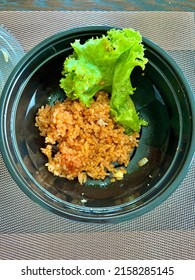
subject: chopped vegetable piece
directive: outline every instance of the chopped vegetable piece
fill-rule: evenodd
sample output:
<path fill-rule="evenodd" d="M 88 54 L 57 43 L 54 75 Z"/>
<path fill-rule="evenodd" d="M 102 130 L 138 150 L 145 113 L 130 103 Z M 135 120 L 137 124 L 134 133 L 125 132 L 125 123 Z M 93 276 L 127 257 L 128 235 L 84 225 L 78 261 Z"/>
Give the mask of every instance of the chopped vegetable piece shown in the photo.
<path fill-rule="evenodd" d="M 145 157 L 141 159 L 138 163 L 139 166 L 141 167 L 145 165 L 148 161 L 149 160 Z"/>
<path fill-rule="evenodd" d="M 1 50 L 4 57 L 5 62 L 8 62 L 9 60 L 9 56 L 6 50 L 2 49 Z"/>

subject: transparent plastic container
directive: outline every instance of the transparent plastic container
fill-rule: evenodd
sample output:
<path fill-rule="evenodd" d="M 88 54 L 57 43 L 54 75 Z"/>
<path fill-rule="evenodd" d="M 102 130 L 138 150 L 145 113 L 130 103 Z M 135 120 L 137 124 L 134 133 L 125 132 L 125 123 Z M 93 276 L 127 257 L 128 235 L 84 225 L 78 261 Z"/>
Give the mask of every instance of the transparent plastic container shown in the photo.
<path fill-rule="evenodd" d="M 8 30 L 4 26 L 0 25 L 0 95 L 7 79 L 10 74 L 15 66 L 24 55 L 25 53 L 19 43 Z"/>

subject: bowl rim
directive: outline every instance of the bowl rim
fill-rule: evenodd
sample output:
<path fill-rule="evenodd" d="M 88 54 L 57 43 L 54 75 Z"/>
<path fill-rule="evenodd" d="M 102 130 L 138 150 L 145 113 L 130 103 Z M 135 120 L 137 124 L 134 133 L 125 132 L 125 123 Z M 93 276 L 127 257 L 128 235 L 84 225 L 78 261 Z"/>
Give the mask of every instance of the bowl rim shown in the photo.
<path fill-rule="evenodd" d="M 0 111 L 1 115 L 0 128 L 0 150 L 7 168 L 17 184 L 28 196 L 40 205 L 51 210 L 51 211 L 63 216 L 71 217 L 76 220 L 99 221 L 114 220 L 118 221 L 118 220 L 122 221 L 140 216 L 150 211 L 167 199 L 183 181 L 193 161 L 195 152 L 195 124 L 192 128 L 191 142 L 189 148 L 186 158 L 181 171 L 179 173 L 180 176 L 177 176 L 168 188 L 160 195 L 145 205 L 139 208 L 134 208 L 133 212 L 123 213 L 118 212 L 116 217 L 114 211 L 119 210 L 130 205 L 130 201 L 119 205 L 101 208 L 99 207 L 91 207 L 76 205 L 57 198 L 57 201 L 66 205 L 68 209 L 70 208 L 78 211 L 75 216 L 73 213 L 64 212 L 59 208 L 53 205 L 41 197 L 35 192 L 26 187 L 25 182 L 23 182 L 22 174 L 17 172 L 17 177 L 15 177 L 16 172 L 11 160 L 6 142 L 4 133 L 4 123 L 6 123 L 6 117 L 3 113 L 7 105 L 7 98 L 9 94 L 9 89 L 10 85 L 13 81 L 13 78 L 18 75 L 23 66 L 29 59 L 33 59 L 33 56 L 39 51 L 47 46 L 52 42 L 62 37 L 80 33 L 91 32 L 89 33 L 98 32 L 104 32 L 112 28 L 122 29 L 118 27 L 97 25 L 95 26 L 90 26 L 78 27 L 61 31 L 49 37 L 42 41 L 25 54 L 18 64 L 14 68 L 9 77 L 3 89 L 0 99 Z M 181 69 L 173 59 L 168 54 L 165 50 L 152 41 L 142 36 L 144 44 L 148 46 L 163 57 L 163 58 L 174 71 L 181 82 L 189 100 L 190 107 L 192 115 L 192 125 L 195 118 L 195 97 L 189 84 Z M 83 217 L 82 212 L 94 214 L 92 213 L 98 214 L 98 216 Z M 56 199 L 54 195 L 53 195 L 43 188 L 45 193 L 47 191 L 52 199 Z"/>

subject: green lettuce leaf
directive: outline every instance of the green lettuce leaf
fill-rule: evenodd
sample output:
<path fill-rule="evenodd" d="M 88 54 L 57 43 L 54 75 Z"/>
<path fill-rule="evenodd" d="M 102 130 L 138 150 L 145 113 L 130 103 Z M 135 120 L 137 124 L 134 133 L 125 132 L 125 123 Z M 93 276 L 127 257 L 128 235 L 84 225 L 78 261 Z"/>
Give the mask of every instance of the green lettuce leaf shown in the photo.
<path fill-rule="evenodd" d="M 130 78 L 132 72 L 135 66 L 140 66 L 144 70 L 147 61 L 145 57 L 143 59 L 144 51 L 143 45 L 139 44 L 135 44 L 129 49 L 123 53 L 117 61 L 115 67 L 113 79 L 112 92 L 110 103 L 111 110 L 111 114 L 115 117 L 116 122 L 117 122 L 124 126 L 127 133 L 134 131 L 139 132 L 142 125 L 147 125 L 147 122 L 141 119 L 140 119 L 133 102 L 130 96 L 134 93 L 135 89 L 132 86 Z"/>
<path fill-rule="evenodd" d="M 101 90 L 105 90 L 111 94 L 110 104 L 111 108 L 111 113 L 118 122 L 123 125 L 128 133 L 131 131 L 139 131 L 141 125 L 145 125 L 147 123 L 141 120 L 140 120 L 133 103 L 129 96 L 135 92 L 131 84 L 130 77 L 131 73 L 135 66 L 141 66 L 143 70 L 148 59 L 144 58 L 144 49 L 142 43 L 142 38 L 139 32 L 129 28 L 121 29 L 112 29 L 108 31 L 106 36 L 104 35 L 99 38 L 92 38 L 88 40 L 83 44 L 78 40 L 71 44 L 74 51 L 72 55 L 65 59 L 64 66 L 62 74 L 63 76 L 60 81 L 60 86 L 69 98 L 75 99 L 79 98 L 86 106 L 90 106 L 92 100 L 97 91 Z"/>

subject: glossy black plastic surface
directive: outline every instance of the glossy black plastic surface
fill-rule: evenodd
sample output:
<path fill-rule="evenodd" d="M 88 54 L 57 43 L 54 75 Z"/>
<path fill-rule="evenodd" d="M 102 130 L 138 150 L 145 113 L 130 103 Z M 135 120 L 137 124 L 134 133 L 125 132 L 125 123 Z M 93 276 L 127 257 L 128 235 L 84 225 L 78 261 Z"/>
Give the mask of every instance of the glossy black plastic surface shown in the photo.
<path fill-rule="evenodd" d="M 158 205 L 171 194 L 185 177 L 194 153 L 194 102 L 193 95 L 187 82 L 181 71 L 168 55 L 156 45 L 144 38 L 143 42 L 146 48 L 145 55 L 149 61 L 143 74 L 138 67 L 132 73 L 132 82 L 136 89 L 133 99 L 141 117 L 147 120 L 149 125 L 142 129 L 139 147 L 135 150 L 128 168 L 128 173 L 123 180 L 110 183 L 109 179 L 102 181 L 88 180 L 86 184 L 82 186 L 76 180 L 71 181 L 53 176 L 45 167 L 46 159 L 40 152 L 40 147 L 44 146 L 44 140 L 39 134 L 38 130 L 34 125 L 36 112 L 40 106 L 52 101 L 54 92 L 58 92 L 59 99 L 64 95 L 58 87 L 64 60 L 72 51 L 70 43 L 79 38 L 83 42 L 89 38 L 104 34 L 110 27 L 90 27 L 75 29 L 57 34 L 40 44 L 27 54 L 11 75 L 4 90 L 1 105 L 1 150 L 10 173 L 24 192 L 41 205 L 61 215 L 77 220 L 93 222 L 117 222 L 135 217 L 145 213 Z M 141 168 L 137 162 L 146 156 L 149 162 Z"/>

